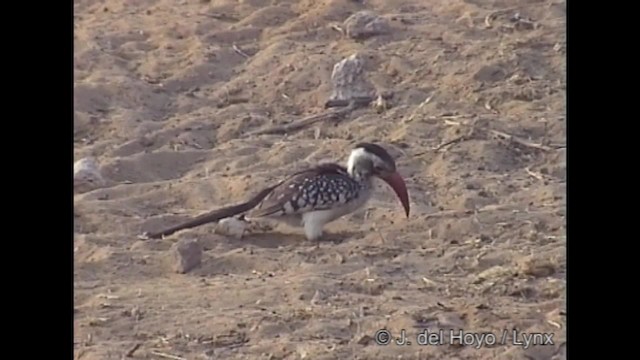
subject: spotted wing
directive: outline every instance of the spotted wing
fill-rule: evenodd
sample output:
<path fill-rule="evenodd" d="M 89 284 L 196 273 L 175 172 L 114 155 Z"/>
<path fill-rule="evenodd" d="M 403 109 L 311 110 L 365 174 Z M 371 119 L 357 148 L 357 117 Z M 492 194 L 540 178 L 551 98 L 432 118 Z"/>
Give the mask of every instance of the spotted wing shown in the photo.
<path fill-rule="evenodd" d="M 253 217 L 291 215 L 302 214 L 309 211 L 330 209 L 334 206 L 347 203 L 357 197 L 359 189 L 358 184 L 350 177 L 345 168 L 336 164 L 323 164 L 314 168 L 296 173 L 276 187 L 249 215 Z"/>

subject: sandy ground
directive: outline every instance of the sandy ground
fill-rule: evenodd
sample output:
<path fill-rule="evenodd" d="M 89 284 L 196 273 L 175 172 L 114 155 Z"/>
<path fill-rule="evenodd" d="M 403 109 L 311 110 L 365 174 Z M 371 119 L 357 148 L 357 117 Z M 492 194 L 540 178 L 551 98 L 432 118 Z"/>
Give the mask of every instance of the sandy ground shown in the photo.
<path fill-rule="evenodd" d="M 317 0 L 75 0 L 75 159 L 95 157 L 104 180 L 89 188 L 78 188 L 75 195 L 74 282 L 74 351 L 78 359 L 121 359 L 129 350 L 133 359 L 324 359 L 564 359 L 566 266 L 565 40 L 566 6 L 563 0 Z M 242 201 L 287 173 L 327 158 L 344 163 L 353 143 L 373 140 L 389 148 L 409 186 L 413 212 L 407 220 L 391 190 L 381 185 L 367 209 L 329 225 L 329 239 L 318 248 L 306 240 L 301 231 L 283 226 L 252 232 L 242 239 L 219 234 L 214 223 L 158 240 L 140 240 L 135 236 L 145 229 L 157 229 L 221 206 Z M 366 76 L 377 93 L 392 94 L 385 109 L 359 108 L 337 123 L 321 124 L 282 135 L 248 135 L 252 131 L 325 112 L 324 105 L 332 92 L 331 75 L 335 63 L 355 53 L 363 61 Z M 439 345 L 376 345 L 373 334 L 385 327 L 396 337 L 403 328 L 410 339 L 422 331 L 461 329 L 469 334 L 492 333 L 483 344 L 446 343 Z M 204 249 L 201 265 L 184 275 L 173 271 L 172 245 L 182 239 L 197 239 Z M 344 21 L 351 15 L 365 9 L 377 15 L 382 31 L 359 39 Z M 553 345 L 518 345 L 524 333 L 553 334 Z"/>

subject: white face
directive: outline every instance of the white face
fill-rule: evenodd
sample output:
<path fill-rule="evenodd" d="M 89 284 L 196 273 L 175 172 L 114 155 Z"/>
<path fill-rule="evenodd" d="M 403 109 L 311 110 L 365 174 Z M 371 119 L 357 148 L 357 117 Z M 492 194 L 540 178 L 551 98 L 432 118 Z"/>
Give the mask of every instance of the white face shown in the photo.
<path fill-rule="evenodd" d="M 354 169 L 364 170 L 368 170 L 376 174 L 383 172 L 391 171 L 388 164 L 386 163 L 377 156 L 373 154 L 368 152 L 363 148 L 359 148 L 352 150 L 347 163 L 347 169 L 352 174 Z"/>

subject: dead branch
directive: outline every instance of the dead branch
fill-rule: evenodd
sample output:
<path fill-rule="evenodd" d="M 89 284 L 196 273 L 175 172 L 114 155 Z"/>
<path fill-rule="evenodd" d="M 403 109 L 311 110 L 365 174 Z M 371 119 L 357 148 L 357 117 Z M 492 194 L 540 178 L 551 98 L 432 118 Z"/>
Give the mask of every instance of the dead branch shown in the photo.
<path fill-rule="evenodd" d="M 320 121 L 328 120 L 332 120 L 336 121 L 343 118 L 353 111 L 369 104 L 373 99 L 373 98 L 368 101 L 361 99 L 355 99 L 350 102 L 347 107 L 337 110 L 327 112 L 306 117 L 287 124 L 274 126 L 249 132 L 247 135 L 280 134 L 285 134 L 308 127 L 309 126 Z"/>
<path fill-rule="evenodd" d="M 460 142 L 467 139 L 469 137 L 466 135 L 462 135 L 453 139 L 440 144 L 441 145 L 436 146 L 433 150 L 437 152 L 438 151 L 446 147 L 447 146 Z"/>
<path fill-rule="evenodd" d="M 198 216 L 193 219 L 173 226 L 160 231 L 149 233 L 144 233 L 139 236 L 140 239 L 155 239 L 170 235 L 178 231 L 191 228 L 218 221 L 222 219 L 232 217 L 250 210 L 259 204 L 278 184 L 270 187 L 266 188 L 249 200 L 243 203 L 218 209 Z"/>

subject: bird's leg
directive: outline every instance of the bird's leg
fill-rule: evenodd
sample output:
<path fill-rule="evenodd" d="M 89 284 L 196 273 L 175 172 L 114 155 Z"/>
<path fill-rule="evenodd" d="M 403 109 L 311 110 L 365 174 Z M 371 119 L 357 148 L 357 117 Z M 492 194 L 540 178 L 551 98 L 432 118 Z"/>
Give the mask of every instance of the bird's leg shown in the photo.
<path fill-rule="evenodd" d="M 316 248 L 320 248 L 320 241 L 323 234 L 322 229 L 318 229 L 313 227 L 312 225 L 310 226 L 305 224 L 304 231 L 305 229 L 305 234 L 308 239 L 308 240 L 313 241 L 316 243 Z"/>
<path fill-rule="evenodd" d="M 304 229 L 305 234 L 308 240 L 316 242 L 316 248 L 320 248 L 320 240 L 323 234 L 323 228 L 327 221 L 328 212 L 324 211 L 317 211 L 304 214 L 302 221 Z"/>

